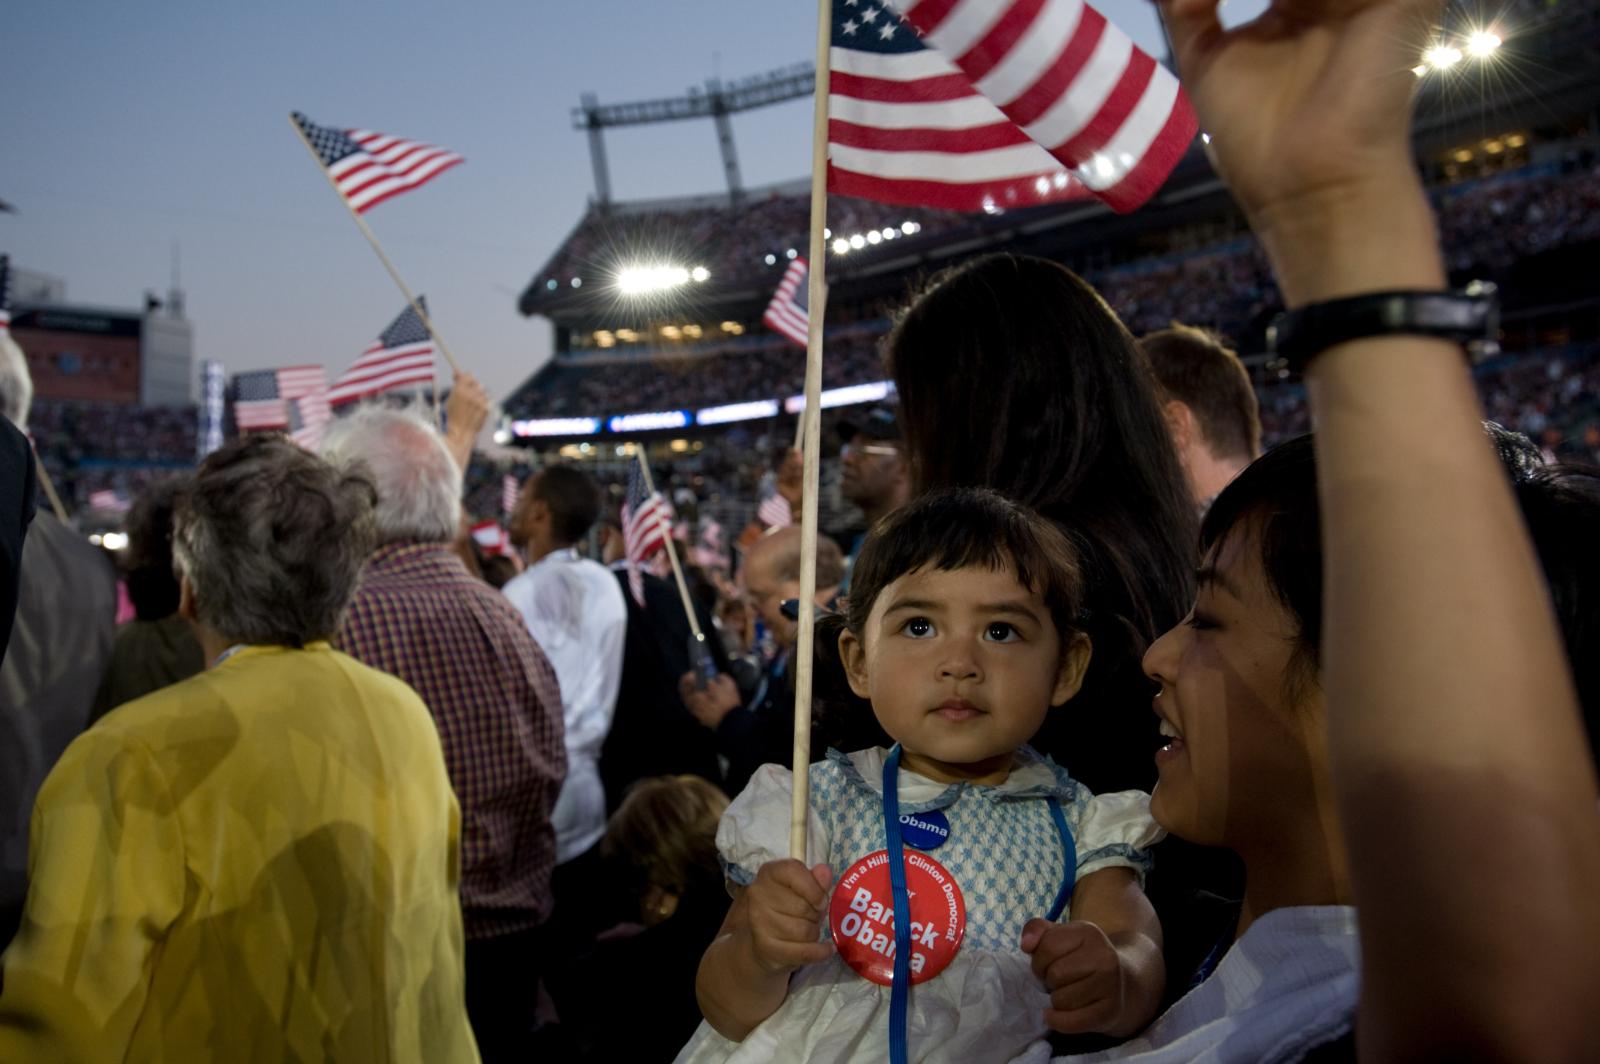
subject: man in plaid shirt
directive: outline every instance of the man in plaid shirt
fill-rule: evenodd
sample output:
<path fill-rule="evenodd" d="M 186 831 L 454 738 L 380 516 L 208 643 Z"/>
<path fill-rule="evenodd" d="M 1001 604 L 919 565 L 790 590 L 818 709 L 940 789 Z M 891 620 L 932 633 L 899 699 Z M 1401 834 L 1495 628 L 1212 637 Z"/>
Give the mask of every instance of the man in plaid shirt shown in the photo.
<path fill-rule="evenodd" d="M 555 673 L 516 609 L 489 585 L 472 576 L 450 548 L 458 527 L 462 473 L 437 433 L 419 415 L 369 406 L 335 424 L 323 449 L 328 458 L 363 462 L 378 487 L 378 548 L 370 559 L 340 631 L 340 647 L 360 661 L 404 679 L 426 702 L 437 724 L 462 816 L 460 888 L 466 939 L 466 993 L 468 1010 L 485 1062 L 511 1056 L 533 1026 L 537 949 L 535 931 L 549 914 L 556 843 L 550 816 L 566 771 L 561 698 Z"/>

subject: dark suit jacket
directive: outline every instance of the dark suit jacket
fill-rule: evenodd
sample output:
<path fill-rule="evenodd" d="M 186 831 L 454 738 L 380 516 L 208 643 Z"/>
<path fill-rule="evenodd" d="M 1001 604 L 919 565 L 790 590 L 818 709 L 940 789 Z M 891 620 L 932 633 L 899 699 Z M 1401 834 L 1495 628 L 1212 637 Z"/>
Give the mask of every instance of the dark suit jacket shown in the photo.
<path fill-rule="evenodd" d="M 610 810 L 616 810 L 630 784 L 647 776 L 689 773 L 721 783 L 713 735 L 690 714 L 678 693 L 679 678 L 691 668 L 688 648 L 692 633 L 674 584 L 648 574 L 644 577 L 645 606 L 641 608 L 630 595 L 627 572 L 617 572 L 628 611 L 622 675 L 612 726 L 601 752 L 600 772 Z M 731 666 L 706 608 L 696 602 L 697 617 L 719 671 L 728 672 Z"/>

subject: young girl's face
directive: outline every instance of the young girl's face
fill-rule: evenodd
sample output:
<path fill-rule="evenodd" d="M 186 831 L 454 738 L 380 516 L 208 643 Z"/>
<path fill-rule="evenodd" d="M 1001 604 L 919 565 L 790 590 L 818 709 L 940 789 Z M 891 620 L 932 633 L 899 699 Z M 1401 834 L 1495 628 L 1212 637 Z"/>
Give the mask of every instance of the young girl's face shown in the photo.
<path fill-rule="evenodd" d="M 853 691 L 871 701 L 876 716 L 886 732 L 903 745 L 902 765 L 936 780 L 995 783 L 1006 778 L 1014 752 L 1034 735 L 1050 708 L 1062 704 L 1077 691 L 1090 656 L 1088 637 L 1072 632 L 1064 645 L 1042 596 L 1022 586 L 1010 565 L 997 570 L 975 567 L 952 570 L 918 569 L 894 580 L 879 594 L 862 633 L 844 632 L 839 644 Z"/>

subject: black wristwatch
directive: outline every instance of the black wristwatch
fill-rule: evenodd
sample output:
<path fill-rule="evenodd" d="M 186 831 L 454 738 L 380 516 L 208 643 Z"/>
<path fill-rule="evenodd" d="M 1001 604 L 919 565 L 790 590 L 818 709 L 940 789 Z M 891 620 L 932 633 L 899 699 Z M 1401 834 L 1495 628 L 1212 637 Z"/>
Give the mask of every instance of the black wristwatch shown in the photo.
<path fill-rule="evenodd" d="M 1301 371 L 1318 353 L 1339 344 L 1358 339 L 1392 335 L 1426 336 L 1461 343 L 1474 361 L 1498 353 L 1499 315 L 1495 285 L 1488 282 L 1473 282 L 1461 291 L 1394 291 L 1370 293 L 1309 305 L 1279 315 L 1267 329 L 1267 342 L 1276 367 Z"/>

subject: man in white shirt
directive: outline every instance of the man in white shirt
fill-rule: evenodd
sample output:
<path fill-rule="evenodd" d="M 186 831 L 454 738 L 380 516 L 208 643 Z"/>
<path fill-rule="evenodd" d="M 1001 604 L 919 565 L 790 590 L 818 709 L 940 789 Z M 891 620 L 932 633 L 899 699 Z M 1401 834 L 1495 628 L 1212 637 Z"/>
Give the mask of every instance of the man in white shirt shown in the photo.
<path fill-rule="evenodd" d="M 556 672 L 562 698 L 568 771 L 553 812 L 557 866 L 584 854 L 602 838 L 606 822 L 606 801 L 598 769 L 599 752 L 612 724 L 623 664 L 627 611 L 619 583 L 605 567 L 580 555 L 576 547 L 599 517 L 602 499 L 598 484 L 579 470 L 565 465 L 549 467 L 527 481 L 509 522 L 513 544 L 526 550 L 529 567 L 502 589 L 517 608 Z"/>

